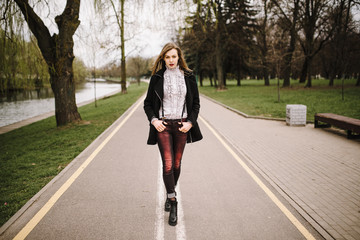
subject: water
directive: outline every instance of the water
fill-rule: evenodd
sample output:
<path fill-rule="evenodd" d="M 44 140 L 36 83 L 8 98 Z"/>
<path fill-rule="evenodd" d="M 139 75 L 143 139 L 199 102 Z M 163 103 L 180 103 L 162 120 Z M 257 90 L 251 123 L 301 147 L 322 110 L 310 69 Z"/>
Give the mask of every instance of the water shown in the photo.
<path fill-rule="evenodd" d="M 49 112 L 55 111 L 55 100 L 51 89 L 43 89 L 38 92 L 36 91 L 26 91 L 2 98 L 0 101 L 0 127 L 4 126 Z M 115 92 L 121 90 L 121 85 L 117 83 L 106 82 L 104 79 L 97 79 L 96 84 L 96 97 L 97 99 Z M 79 104 L 90 100 L 94 100 L 94 82 L 87 82 L 77 87 L 76 92 L 76 103 Z"/>

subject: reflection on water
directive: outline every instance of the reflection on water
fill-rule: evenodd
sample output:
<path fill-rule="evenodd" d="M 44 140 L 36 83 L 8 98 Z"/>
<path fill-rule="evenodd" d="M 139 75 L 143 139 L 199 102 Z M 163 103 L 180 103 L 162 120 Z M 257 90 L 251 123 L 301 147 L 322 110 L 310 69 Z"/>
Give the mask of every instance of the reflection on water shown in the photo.
<path fill-rule="evenodd" d="M 35 99 L 39 99 L 50 98 L 54 97 L 54 95 L 51 89 L 45 88 L 40 88 L 42 89 L 32 90 L 33 91 L 27 90 L 21 90 L 14 92 L 10 92 L 5 95 L 0 97 L 0 103 L 5 102 L 12 102 L 30 100 Z"/>
<path fill-rule="evenodd" d="M 10 94 L 1 97 L 0 102 L 0 127 L 4 126 L 52 111 L 55 111 L 55 102 L 53 93 L 51 89 L 41 89 L 38 91 L 23 91 Z M 76 102 L 77 104 L 94 99 L 95 91 L 96 86 L 96 97 L 97 99 L 117 91 L 121 90 L 121 85 L 117 83 L 112 83 L 97 79 L 96 83 L 91 82 L 87 82 L 81 85 L 76 86 Z"/>

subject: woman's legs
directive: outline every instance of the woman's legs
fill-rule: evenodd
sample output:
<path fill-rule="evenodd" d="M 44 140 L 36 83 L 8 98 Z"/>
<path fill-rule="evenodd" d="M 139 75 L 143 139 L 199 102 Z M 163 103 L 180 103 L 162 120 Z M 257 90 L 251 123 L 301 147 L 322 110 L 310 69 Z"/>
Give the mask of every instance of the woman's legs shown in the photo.
<path fill-rule="evenodd" d="M 173 133 L 175 134 L 173 147 L 174 151 L 174 181 L 176 187 L 180 175 L 181 169 L 181 162 L 183 154 L 187 139 L 187 135 L 188 134 L 180 132 L 177 128 L 177 131 Z"/>
<path fill-rule="evenodd" d="M 182 155 L 186 144 L 187 134 L 183 133 L 178 130 L 179 126 L 175 121 L 174 123 L 168 124 L 166 128 L 163 132 L 158 133 L 158 146 L 161 154 L 163 165 L 163 178 L 167 193 L 167 198 L 175 198 L 175 187 L 179 178 L 180 174 L 181 164 Z"/>

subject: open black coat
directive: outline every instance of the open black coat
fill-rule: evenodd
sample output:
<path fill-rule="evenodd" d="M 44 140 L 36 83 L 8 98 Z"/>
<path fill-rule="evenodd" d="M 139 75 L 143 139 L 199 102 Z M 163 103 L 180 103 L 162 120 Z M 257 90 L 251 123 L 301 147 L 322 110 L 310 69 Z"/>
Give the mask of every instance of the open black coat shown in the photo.
<path fill-rule="evenodd" d="M 147 95 L 144 101 L 144 109 L 150 124 L 149 136 L 148 137 L 147 144 L 154 145 L 157 143 L 157 131 L 155 127 L 151 124 L 151 121 L 154 117 L 159 118 L 159 112 L 161 104 L 163 97 L 163 91 L 164 75 L 165 69 L 162 69 L 155 74 L 151 77 L 148 89 Z M 186 96 L 187 119 L 192 122 L 192 127 L 188 133 L 187 141 L 188 143 L 198 141 L 202 139 L 202 135 L 199 127 L 197 121 L 198 116 L 200 107 L 200 102 L 198 89 L 196 81 L 194 75 L 190 72 L 185 72 L 184 74 L 187 91 Z"/>

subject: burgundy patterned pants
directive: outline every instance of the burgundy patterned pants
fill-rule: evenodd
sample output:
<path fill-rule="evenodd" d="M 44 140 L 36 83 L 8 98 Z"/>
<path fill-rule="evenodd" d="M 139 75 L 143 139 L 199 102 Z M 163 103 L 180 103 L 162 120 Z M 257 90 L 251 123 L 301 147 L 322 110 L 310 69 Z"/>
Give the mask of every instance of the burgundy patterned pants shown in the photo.
<path fill-rule="evenodd" d="M 166 120 L 166 128 L 163 132 L 158 132 L 157 135 L 158 145 L 162 159 L 163 167 L 163 179 L 166 189 L 168 198 L 175 197 L 175 187 L 179 178 L 181 169 L 181 161 L 187 138 L 187 133 L 180 132 L 179 129 L 182 126 L 176 121 Z"/>

